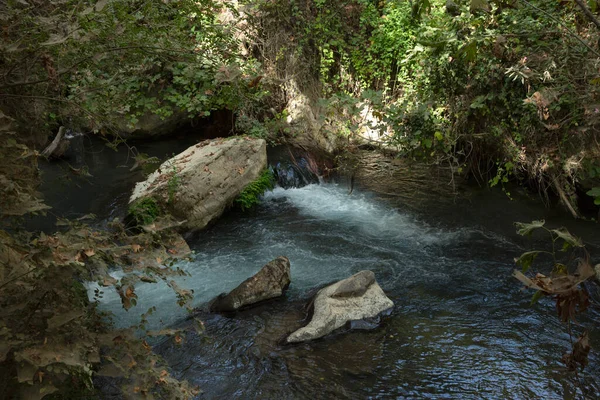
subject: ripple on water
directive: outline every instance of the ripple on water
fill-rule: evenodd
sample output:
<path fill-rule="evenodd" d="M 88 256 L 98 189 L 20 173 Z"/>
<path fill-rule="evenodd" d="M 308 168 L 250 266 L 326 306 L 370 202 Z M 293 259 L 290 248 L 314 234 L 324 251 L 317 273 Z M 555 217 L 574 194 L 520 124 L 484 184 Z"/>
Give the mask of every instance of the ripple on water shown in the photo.
<path fill-rule="evenodd" d="M 555 317 L 552 302 L 542 301 L 533 309 L 529 307 L 529 294 L 522 292 L 511 276 L 513 257 L 521 250 L 512 240 L 484 227 L 450 229 L 428 225 L 414 217 L 391 208 L 368 194 L 357 192 L 348 197 L 346 189 L 331 185 L 312 185 L 298 189 L 277 189 L 265 195 L 264 202 L 253 215 L 226 218 L 200 235 L 192 245 L 196 253 L 192 261 L 178 264 L 192 277 L 181 278 L 180 286 L 194 289 L 196 305 L 201 305 L 219 293 L 230 290 L 276 256 L 285 255 L 291 259 L 292 283 L 286 299 L 228 316 L 201 315 L 208 330 L 203 337 L 189 331 L 183 348 L 166 341 L 157 347 L 176 374 L 203 388 L 210 399 L 327 399 L 332 398 L 485 399 L 576 398 L 575 378 L 565 372 L 558 360 L 570 341 L 564 327 Z M 302 301 L 311 290 L 325 283 L 344 278 L 363 269 L 370 269 L 397 306 L 381 328 L 373 331 L 337 335 L 307 344 L 283 347 L 279 340 L 303 322 Z M 139 313 L 158 302 L 160 314 L 153 324 L 172 323 L 186 315 L 170 305 L 175 301 L 168 287 L 158 284 L 137 287 Z M 599 371 L 597 358 L 592 354 L 590 366 L 581 379 L 588 398 L 600 397 L 594 377 Z M 102 306 L 117 311 L 117 320 L 124 325 L 131 323 L 133 311 L 121 312 L 119 299 L 106 294 Z"/>

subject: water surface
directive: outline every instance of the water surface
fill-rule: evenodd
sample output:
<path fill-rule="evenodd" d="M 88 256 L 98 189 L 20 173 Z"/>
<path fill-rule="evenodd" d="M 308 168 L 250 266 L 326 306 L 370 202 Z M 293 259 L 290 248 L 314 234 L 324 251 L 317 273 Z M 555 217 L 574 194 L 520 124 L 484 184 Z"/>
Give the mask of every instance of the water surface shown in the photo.
<path fill-rule="evenodd" d="M 291 260 L 292 282 L 286 298 L 229 316 L 199 314 L 207 327 L 204 335 L 199 336 L 190 329 L 184 346 L 178 347 L 168 341 L 156 347 L 169 363 L 176 375 L 202 387 L 205 398 L 217 399 L 374 398 L 458 398 L 521 399 L 528 398 L 565 399 L 600 396 L 597 381 L 598 357 L 592 352 L 590 366 L 579 377 L 579 390 L 574 374 L 567 372 L 559 360 L 571 341 L 564 326 L 557 320 L 551 301 L 543 301 L 534 307 L 529 307 L 530 293 L 523 292 L 512 276 L 513 258 L 530 245 L 515 234 L 507 205 L 511 206 L 514 218 L 531 217 L 541 209 L 487 194 L 489 221 L 480 218 L 480 202 L 444 206 L 446 213 L 410 214 L 386 200 L 359 189 L 349 195 L 346 187 L 331 184 L 289 189 L 278 188 L 267 194 L 254 214 L 230 214 L 209 230 L 189 238 L 195 253 L 193 260 L 179 265 L 193 276 L 181 280 L 181 285 L 195 290 L 195 304 L 200 307 L 219 293 L 230 290 L 276 256 L 285 255 Z M 342 332 L 308 344 L 282 346 L 280 340 L 304 319 L 303 301 L 321 285 L 347 277 L 365 268 L 374 271 L 379 283 L 396 305 L 392 314 L 376 331 Z M 174 324 L 186 316 L 174 303 L 170 290 L 162 285 L 142 285 L 137 288 L 140 312 L 155 304 L 160 310 L 151 322 L 157 326 Z M 103 306 L 115 310 L 118 324 L 126 325 L 134 321 L 135 312 L 121 312 L 119 298 L 107 293 Z M 582 231 L 595 228 L 582 224 Z"/>

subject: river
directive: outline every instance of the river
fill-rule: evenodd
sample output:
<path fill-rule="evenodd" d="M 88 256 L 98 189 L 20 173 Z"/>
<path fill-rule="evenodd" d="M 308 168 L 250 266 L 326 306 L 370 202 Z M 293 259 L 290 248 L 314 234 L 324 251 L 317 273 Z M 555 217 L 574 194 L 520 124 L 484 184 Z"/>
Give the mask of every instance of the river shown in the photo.
<path fill-rule="evenodd" d="M 599 358 L 594 349 L 590 355 L 590 365 L 576 377 L 559 362 L 564 351 L 570 348 L 570 338 L 548 299 L 530 307 L 531 292 L 524 291 L 511 275 L 514 257 L 530 248 L 533 243 L 514 234 L 513 222 L 545 218 L 551 226 L 565 225 L 591 243 L 590 253 L 599 252 L 596 223 L 571 221 L 559 211 L 545 209 L 536 199 L 511 200 L 499 191 L 473 190 L 471 197 L 443 203 L 433 209 L 430 202 L 420 210 L 408 209 L 391 198 L 382 198 L 358 186 L 350 195 L 346 186 L 332 183 L 284 189 L 279 187 L 267 193 L 257 209 L 249 213 L 230 213 L 205 232 L 186 237 L 195 253 L 191 260 L 177 264 L 191 276 L 179 279 L 180 286 L 194 290 L 198 316 L 207 328 L 202 335 L 189 328 L 186 312 L 177 307 L 172 290 L 161 283 L 137 285 L 138 306 L 126 312 L 121 309 L 117 294 L 106 292 L 100 308 L 114 312 L 117 327 L 137 323 L 140 314 L 155 305 L 159 311 L 150 317 L 152 327 L 178 326 L 187 331 L 182 347 L 168 340 L 156 344 L 155 350 L 165 357 L 174 374 L 199 386 L 207 399 L 383 399 L 396 398 L 419 399 L 567 399 L 600 397 Z M 396 306 L 378 329 L 368 331 L 340 332 L 310 343 L 283 346 L 280 339 L 304 318 L 303 303 L 322 285 L 347 277 L 365 268 L 374 271 L 378 282 Z M 285 298 L 228 316 L 212 315 L 201 310 L 218 293 L 229 291 L 278 255 L 290 257 L 292 282 Z M 101 206 L 89 200 L 105 219 L 114 217 L 119 206 L 105 199 Z M 600 319 L 598 312 L 593 310 L 580 321 L 588 327 Z M 130 172 L 118 190 L 132 186 Z M 96 169 L 96 180 L 103 166 L 120 164 L 112 159 Z M 592 343 L 598 347 L 599 336 L 592 333 Z"/>

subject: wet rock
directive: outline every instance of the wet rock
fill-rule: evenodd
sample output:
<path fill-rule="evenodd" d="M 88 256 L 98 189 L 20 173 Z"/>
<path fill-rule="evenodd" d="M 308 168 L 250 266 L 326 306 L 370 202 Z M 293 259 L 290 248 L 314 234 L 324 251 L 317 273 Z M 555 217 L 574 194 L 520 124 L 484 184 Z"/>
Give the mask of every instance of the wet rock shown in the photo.
<path fill-rule="evenodd" d="M 374 275 L 371 271 L 361 271 L 353 276 L 321 289 L 314 298 L 313 305 L 314 312 L 311 321 L 304 327 L 290 334 L 287 339 L 288 343 L 304 342 L 322 337 L 343 326 L 354 321 L 374 318 L 392 309 L 394 304 L 386 295 L 375 280 Z"/>
<path fill-rule="evenodd" d="M 372 271 L 364 270 L 352 276 L 351 278 L 341 281 L 335 290 L 330 296 L 336 298 L 355 297 L 360 297 L 366 292 L 369 286 L 375 282 L 375 276 Z"/>
<path fill-rule="evenodd" d="M 282 296 L 290 283 L 290 263 L 288 258 L 282 256 L 273 260 L 267 264 L 258 272 L 253 276 L 243 282 L 236 288 L 227 295 L 222 294 L 214 300 L 210 306 L 210 310 L 214 312 L 230 312 L 262 301 L 271 299 Z"/>
<path fill-rule="evenodd" d="M 179 229 L 188 230 L 200 230 L 220 216 L 246 186 L 258 178 L 267 165 L 266 142 L 262 139 L 243 137 L 229 139 L 217 139 L 198 143 L 165 162 L 144 181 L 137 184 L 130 199 L 130 203 L 149 197 L 155 199 L 162 208 L 182 223 Z"/>

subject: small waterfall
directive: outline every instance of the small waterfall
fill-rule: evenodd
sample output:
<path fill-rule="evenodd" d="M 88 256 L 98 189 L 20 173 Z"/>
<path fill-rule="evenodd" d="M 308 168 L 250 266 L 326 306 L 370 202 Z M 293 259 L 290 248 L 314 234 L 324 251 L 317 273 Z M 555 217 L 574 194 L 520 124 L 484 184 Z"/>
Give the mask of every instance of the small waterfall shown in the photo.
<path fill-rule="evenodd" d="M 316 158 L 309 153 L 295 151 L 286 147 L 280 146 L 268 150 L 269 167 L 273 174 L 279 187 L 286 189 L 295 188 L 299 188 L 313 184 L 321 184 L 325 182 L 323 178 L 323 173 L 322 169 L 328 169 L 323 167 L 323 162 L 318 162 Z"/>
<path fill-rule="evenodd" d="M 270 168 L 277 182 L 277 185 L 285 189 L 292 188 L 297 188 L 306 186 L 310 184 L 319 183 L 323 182 L 322 178 L 314 173 L 309 166 L 308 162 L 305 158 L 301 158 L 295 163 L 291 160 L 287 162 L 283 161 L 280 161 L 270 166 Z"/>

